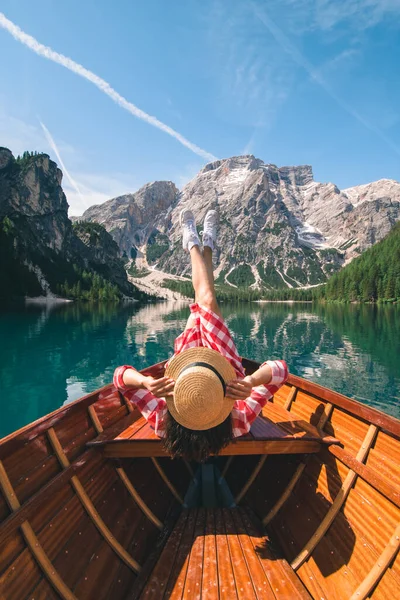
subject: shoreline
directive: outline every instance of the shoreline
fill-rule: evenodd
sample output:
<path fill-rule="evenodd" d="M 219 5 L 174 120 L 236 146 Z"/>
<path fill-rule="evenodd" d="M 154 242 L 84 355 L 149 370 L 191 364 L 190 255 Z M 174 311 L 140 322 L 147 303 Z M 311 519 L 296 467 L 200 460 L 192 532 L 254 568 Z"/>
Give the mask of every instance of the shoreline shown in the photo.
<path fill-rule="evenodd" d="M 313 301 L 311 300 L 266 300 L 260 299 L 262 300 L 254 300 L 251 302 L 260 303 L 286 303 L 290 304 L 299 303 L 303 304 L 304 303 L 311 303 L 312 305 Z"/>
<path fill-rule="evenodd" d="M 71 303 L 75 301 L 71 299 L 61 298 L 62 297 L 43 296 L 31 297 L 25 296 L 25 304 L 58 304 Z"/>

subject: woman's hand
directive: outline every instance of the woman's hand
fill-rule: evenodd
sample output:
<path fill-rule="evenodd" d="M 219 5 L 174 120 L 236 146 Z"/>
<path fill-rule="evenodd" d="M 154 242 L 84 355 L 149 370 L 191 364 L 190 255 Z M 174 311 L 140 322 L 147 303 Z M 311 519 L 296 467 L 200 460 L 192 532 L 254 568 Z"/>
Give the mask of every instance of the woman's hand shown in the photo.
<path fill-rule="evenodd" d="M 227 383 L 226 392 L 226 396 L 233 399 L 238 400 L 244 400 L 250 396 L 254 383 L 251 376 L 247 376 L 242 379 L 236 379 L 231 381 Z"/>
<path fill-rule="evenodd" d="M 148 376 L 143 378 L 142 386 L 149 391 L 156 397 L 161 398 L 172 393 L 174 388 L 175 382 L 173 379 L 166 377 L 156 379 L 151 376 Z"/>

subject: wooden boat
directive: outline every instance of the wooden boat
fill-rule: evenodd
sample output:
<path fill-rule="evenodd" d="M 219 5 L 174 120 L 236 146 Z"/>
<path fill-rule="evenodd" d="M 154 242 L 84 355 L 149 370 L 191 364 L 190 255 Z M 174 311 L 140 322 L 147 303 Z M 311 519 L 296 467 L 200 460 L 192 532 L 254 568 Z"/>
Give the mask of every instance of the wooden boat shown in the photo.
<path fill-rule="evenodd" d="M 400 421 L 311 382 L 292 376 L 256 421 L 249 435 L 224 449 L 223 453 L 201 466 L 170 458 L 164 454 L 160 443 L 136 409 L 110 385 L 61 408 L 1 440 L 0 447 L 0 599 L 97 599 L 173 598 L 232 599 L 384 599 L 400 597 L 399 519 L 400 509 Z M 163 372 L 163 362 L 144 371 L 157 376 Z M 252 373 L 258 363 L 243 359 L 247 373 Z"/>

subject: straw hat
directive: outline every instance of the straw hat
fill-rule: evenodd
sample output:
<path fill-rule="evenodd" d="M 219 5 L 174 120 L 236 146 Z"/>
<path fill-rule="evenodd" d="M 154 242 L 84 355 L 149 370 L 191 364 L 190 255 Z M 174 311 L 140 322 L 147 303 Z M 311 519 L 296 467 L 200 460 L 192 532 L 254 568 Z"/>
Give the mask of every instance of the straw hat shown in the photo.
<path fill-rule="evenodd" d="M 185 427 L 194 430 L 207 430 L 220 424 L 229 416 L 234 404 L 234 400 L 226 397 L 226 383 L 236 377 L 235 370 L 229 361 L 217 351 L 202 347 L 194 347 L 186 350 L 173 357 L 169 363 L 164 375 L 175 380 L 174 394 L 165 398 L 167 403 L 168 409 L 176 421 Z"/>

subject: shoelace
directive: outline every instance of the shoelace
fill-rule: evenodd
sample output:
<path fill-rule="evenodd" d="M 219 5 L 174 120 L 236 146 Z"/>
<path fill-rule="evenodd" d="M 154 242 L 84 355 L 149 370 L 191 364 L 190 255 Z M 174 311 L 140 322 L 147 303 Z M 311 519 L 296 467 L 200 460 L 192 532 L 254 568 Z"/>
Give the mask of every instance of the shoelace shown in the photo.
<path fill-rule="evenodd" d="M 192 235 L 196 235 L 197 237 L 197 230 L 195 226 L 195 222 L 193 221 L 188 221 L 186 224 L 186 226 L 189 231 Z"/>

